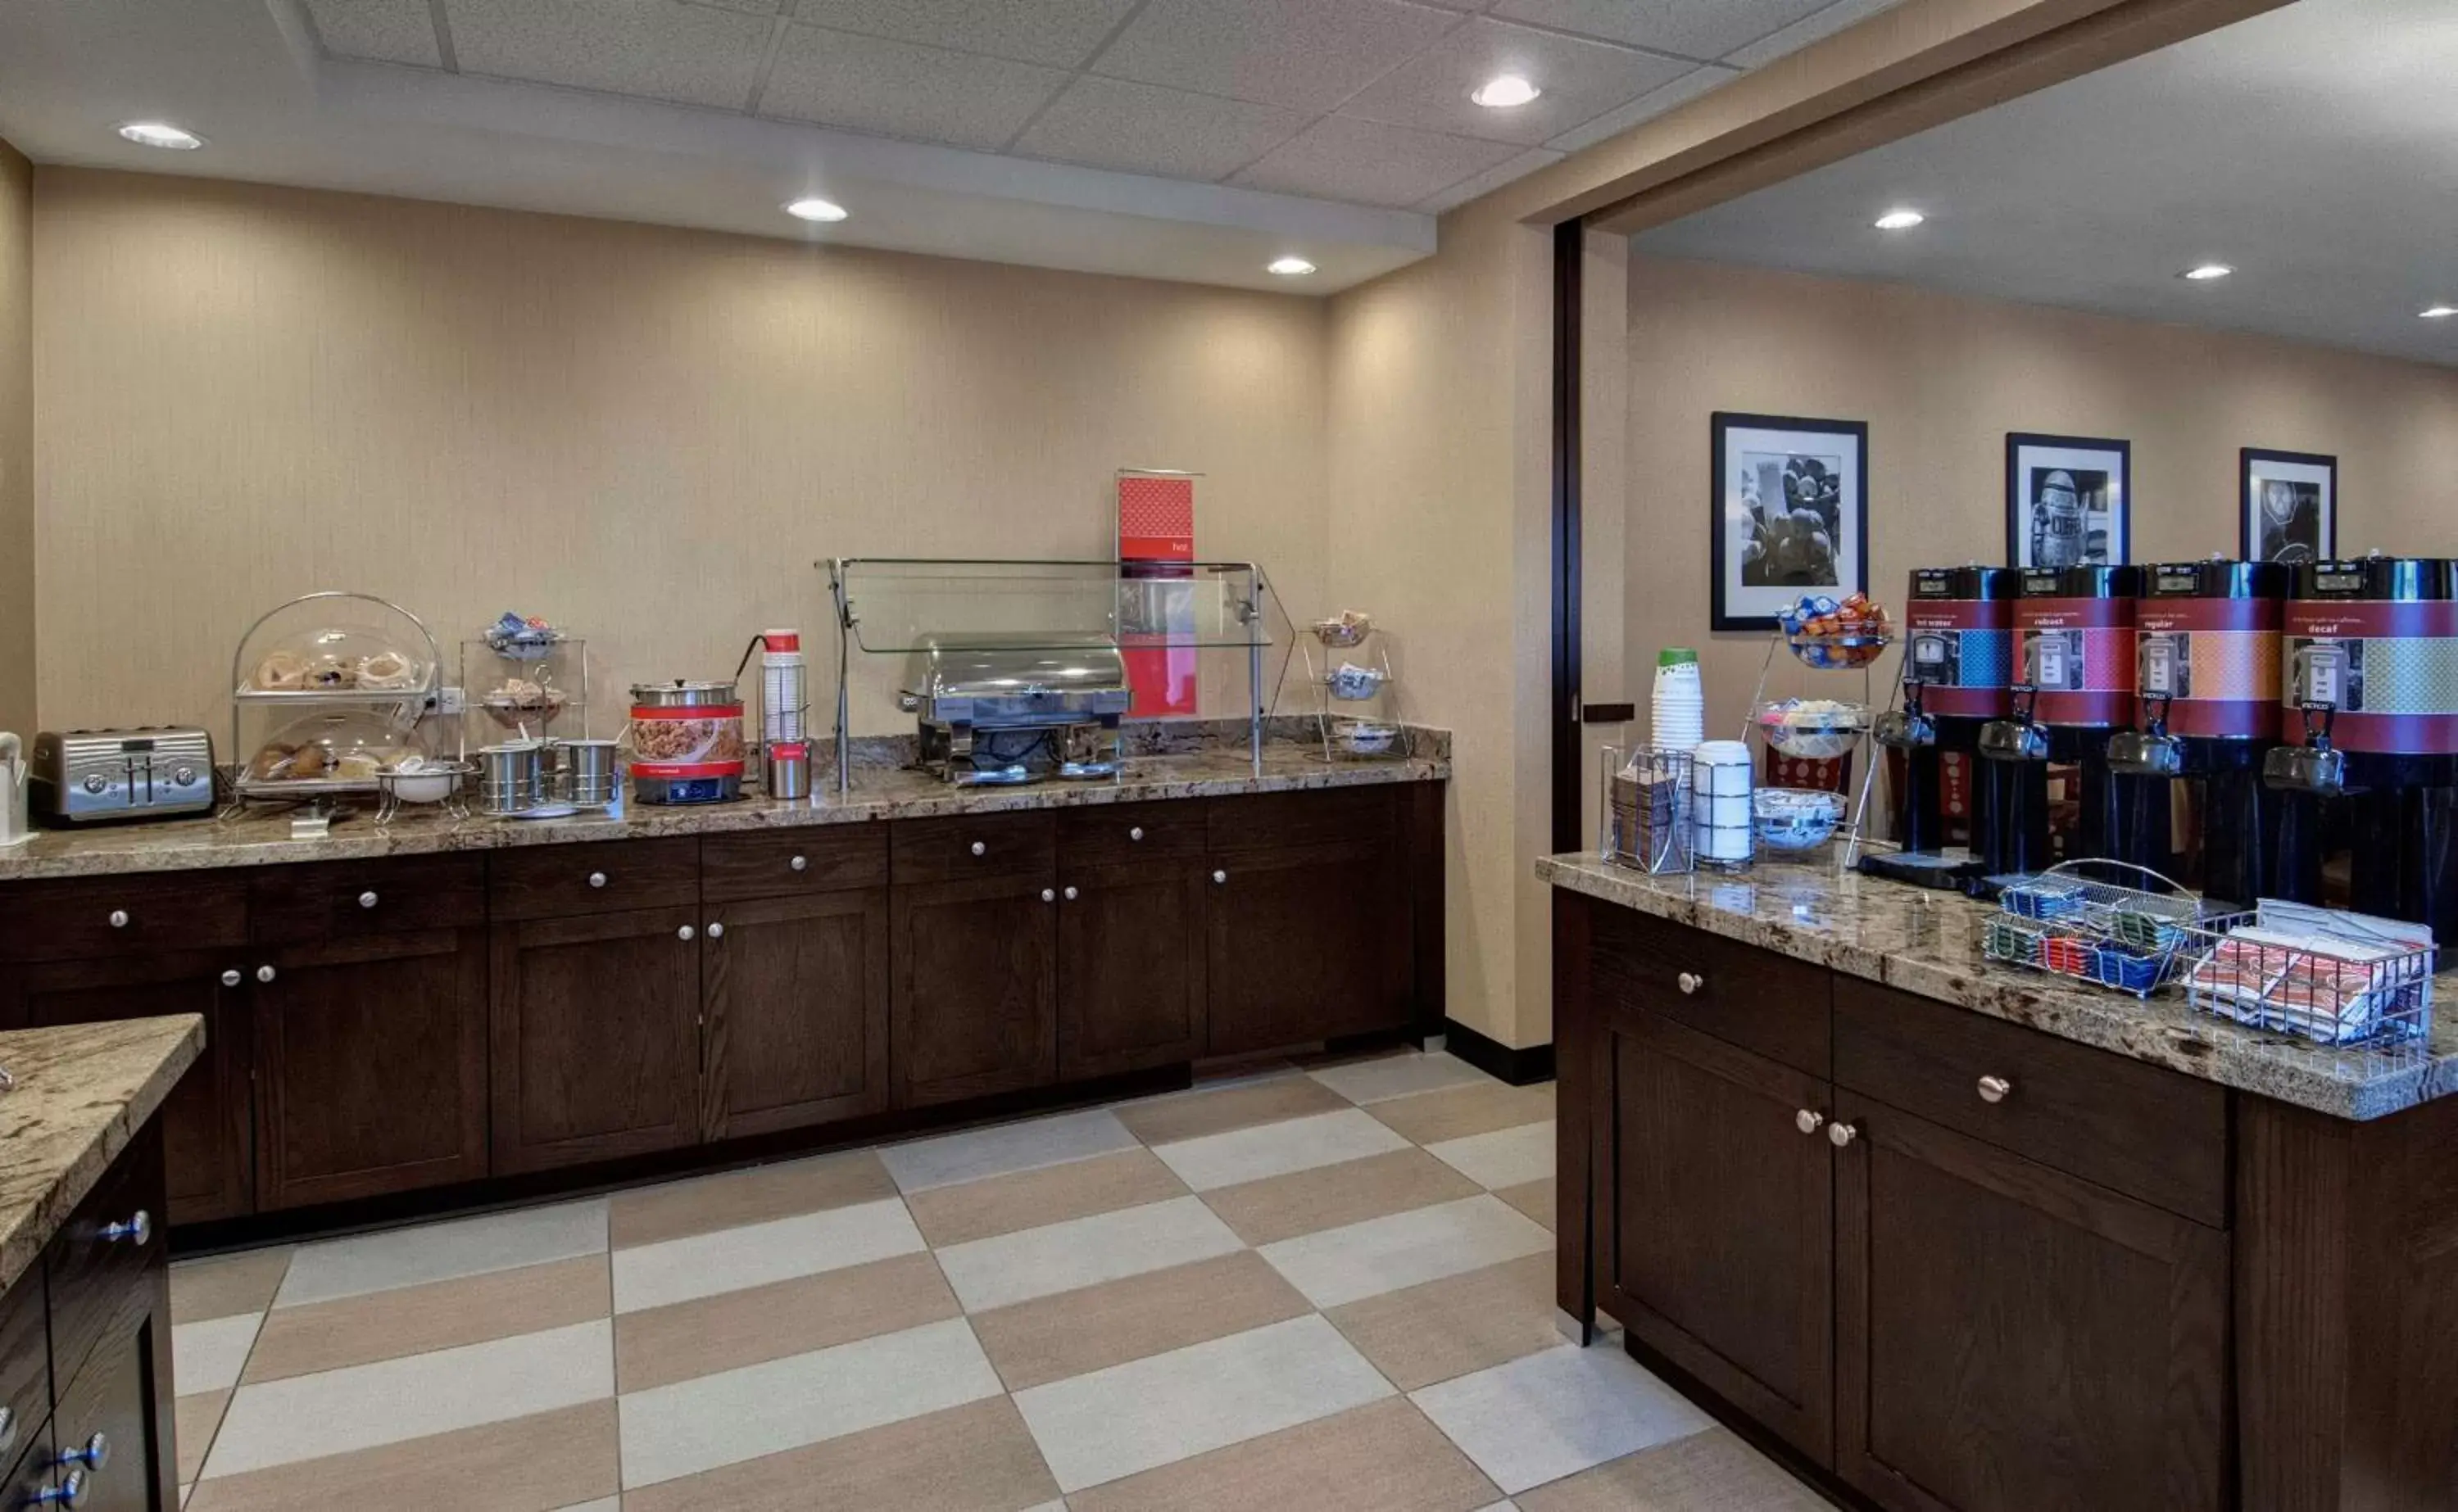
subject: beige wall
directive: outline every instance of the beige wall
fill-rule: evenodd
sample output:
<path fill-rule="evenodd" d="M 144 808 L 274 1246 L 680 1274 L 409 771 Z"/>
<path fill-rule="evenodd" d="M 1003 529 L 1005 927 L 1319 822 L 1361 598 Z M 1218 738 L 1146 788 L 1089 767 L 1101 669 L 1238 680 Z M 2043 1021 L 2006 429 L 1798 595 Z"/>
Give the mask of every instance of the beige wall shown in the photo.
<path fill-rule="evenodd" d="M 1263 562 L 1302 619 L 1324 603 L 1327 320 L 1324 301 L 442 204 L 45 167 L 34 180 L 35 347 L 41 716 L 48 725 L 200 719 L 223 730 L 231 646 L 255 613 L 302 590 L 345 586 L 396 598 L 454 637 L 511 608 L 549 614 L 589 637 L 601 691 L 643 677 L 721 675 L 760 626 L 798 622 L 830 656 L 824 576 L 811 565 L 824 555 L 1106 556 L 1112 549 L 1111 477 L 1120 465 L 1202 470 L 1200 552 Z M 860 722 L 884 731 L 904 723 L 877 691 Z"/>
<path fill-rule="evenodd" d="M 0 142 L 0 728 L 31 738 L 35 725 L 35 595 L 31 301 L 31 166 L 6 142 Z"/>
<path fill-rule="evenodd" d="M 2458 545 L 2448 458 L 2458 454 L 2458 371 L 2279 341 L 1969 299 L 1913 288 L 1633 256 L 1629 282 L 1627 644 L 1631 667 L 1645 669 L 1667 643 L 1700 647 L 1713 729 L 1739 728 L 1765 649 L 1763 634 L 1709 634 L 1709 414 L 1718 409 L 1863 420 L 1869 424 L 1871 591 L 1897 608 L 1913 567 L 2004 560 L 2004 441 L 2009 430 L 2124 438 L 2132 441 L 2133 560 L 2146 562 L 2236 551 L 2239 449 L 2247 445 L 2331 454 L 2339 457 L 2339 548 L 2448 555 Z"/>

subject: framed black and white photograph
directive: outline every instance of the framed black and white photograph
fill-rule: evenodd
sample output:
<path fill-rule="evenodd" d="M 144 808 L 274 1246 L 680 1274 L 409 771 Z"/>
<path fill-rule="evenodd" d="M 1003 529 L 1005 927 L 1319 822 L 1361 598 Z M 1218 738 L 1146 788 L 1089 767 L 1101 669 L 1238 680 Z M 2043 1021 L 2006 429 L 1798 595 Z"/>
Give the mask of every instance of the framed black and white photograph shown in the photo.
<path fill-rule="evenodd" d="M 1712 630 L 1773 630 L 1779 612 L 1806 593 L 1827 592 L 1837 597 L 1866 589 L 1866 480 L 1867 429 L 1866 423 L 1718 412 L 1712 416 Z"/>
<path fill-rule="evenodd" d="M 2246 560 L 2289 563 L 2333 558 L 2336 549 L 2336 457 L 2248 447 L 2240 450 L 2240 489 L 2239 553 Z"/>
<path fill-rule="evenodd" d="M 2010 432 L 2007 438 L 2007 561 L 2017 569 L 2123 565 L 2130 560 L 2130 442 Z"/>

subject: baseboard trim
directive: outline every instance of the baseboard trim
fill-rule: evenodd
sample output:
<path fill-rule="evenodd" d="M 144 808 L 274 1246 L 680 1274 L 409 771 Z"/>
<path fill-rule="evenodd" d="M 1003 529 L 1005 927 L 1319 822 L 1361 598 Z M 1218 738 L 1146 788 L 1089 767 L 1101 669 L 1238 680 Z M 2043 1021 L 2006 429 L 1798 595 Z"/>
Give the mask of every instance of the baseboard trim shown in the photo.
<path fill-rule="evenodd" d="M 1443 1026 L 1448 1051 L 1492 1076 L 1516 1087 L 1551 1080 L 1555 1076 L 1554 1047 L 1551 1043 L 1515 1049 L 1447 1017 Z"/>

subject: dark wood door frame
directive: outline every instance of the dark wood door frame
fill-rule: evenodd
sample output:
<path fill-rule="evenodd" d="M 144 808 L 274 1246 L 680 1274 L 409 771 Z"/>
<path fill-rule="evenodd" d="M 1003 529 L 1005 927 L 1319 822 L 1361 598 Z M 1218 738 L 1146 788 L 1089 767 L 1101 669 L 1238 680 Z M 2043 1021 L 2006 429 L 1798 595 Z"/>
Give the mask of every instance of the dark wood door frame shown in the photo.
<path fill-rule="evenodd" d="M 1554 227 L 1552 269 L 1552 313 L 1551 549 L 1551 851 L 1580 850 L 1584 756 L 1580 735 L 1581 607 L 1581 352 L 1584 221 L 1574 218 Z"/>

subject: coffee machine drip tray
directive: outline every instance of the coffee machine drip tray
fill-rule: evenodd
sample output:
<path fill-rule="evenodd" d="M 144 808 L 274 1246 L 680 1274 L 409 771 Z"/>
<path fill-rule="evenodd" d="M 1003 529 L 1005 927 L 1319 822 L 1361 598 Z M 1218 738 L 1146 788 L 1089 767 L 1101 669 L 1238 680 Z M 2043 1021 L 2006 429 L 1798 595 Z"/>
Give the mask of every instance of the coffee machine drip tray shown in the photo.
<path fill-rule="evenodd" d="M 1967 849 L 1952 847 L 1940 851 L 1909 852 L 1864 850 L 1855 864 L 1862 873 L 1888 880 L 1943 891 L 1971 892 L 1987 871 L 1983 860 Z"/>

